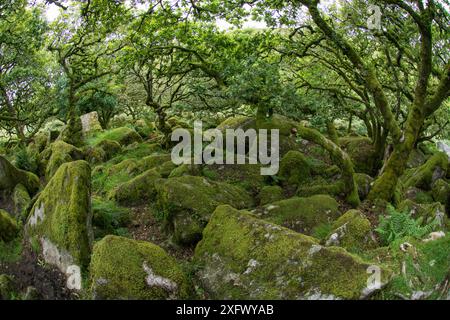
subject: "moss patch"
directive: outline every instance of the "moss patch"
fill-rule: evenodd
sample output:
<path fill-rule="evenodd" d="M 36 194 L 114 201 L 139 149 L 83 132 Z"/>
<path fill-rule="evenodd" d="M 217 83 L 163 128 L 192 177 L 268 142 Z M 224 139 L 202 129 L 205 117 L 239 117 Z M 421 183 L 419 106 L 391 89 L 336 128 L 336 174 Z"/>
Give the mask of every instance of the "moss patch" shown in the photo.
<path fill-rule="evenodd" d="M 340 213 L 338 207 L 339 206 L 335 199 L 327 195 L 316 195 L 309 197 L 295 197 L 288 199 L 275 202 L 264 206 L 255 210 L 255 214 L 264 219 L 302 233 L 310 235 L 313 233 L 315 228 L 323 224 L 331 223 L 339 217 Z"/>
<path fill-rule="evenodd" d="M 247 212 L 237 210 L 229 206 L 225 205 L 217 208 L 203 233 L 203 239 L 198 245 L 195 251 L 195 261 L 199 266 L 198 277 L 211 297 L 218 299 L 356 299 L 366 296 L 370 292 L 366 289 L 368 276 L 367 271 L 369 264 L 341 248 L 320 246 L 315 239 L 279 226 L 256 218 Z M 390 273 L 386 270 L 383 280 L 384 283 Z"/>
<path fill-rule="evenodd" d="M 172 258 L 161 248 L 149 242 L 138 241 L 116 236 L 108 236 L 95 244 L 90 267 L 91 277 L 90 290 L 94 299 L 144 299 L 148 300 L 159 299 L 186 299 L 188 295 L 187 281 L 176 261 Z"/>

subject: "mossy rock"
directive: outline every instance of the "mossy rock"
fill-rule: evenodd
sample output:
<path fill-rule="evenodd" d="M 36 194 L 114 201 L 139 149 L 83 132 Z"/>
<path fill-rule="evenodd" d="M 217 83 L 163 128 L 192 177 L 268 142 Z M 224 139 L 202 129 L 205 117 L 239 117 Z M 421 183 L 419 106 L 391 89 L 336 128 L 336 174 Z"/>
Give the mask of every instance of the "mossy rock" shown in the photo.
<path fill-rule="evenodd" d="M 417 203 L 425 204 L 434 202 L 432 195 L 430 191 L 426 191 L 415 187 L 409 187 L 403 194 L 401 199 L 408 199 L 413 201 Z"/>
<path fill-rule="evenodd" d="M 227 128 L 228 129 L 232 129 L 234 130 L 239 129 L 243 129 L 244 131 L 251 128 L 255 128 L 256 123 L 255 119 L 250 117 L 244 116 L 238 116 L 234 117 L 231 117 L 226 119 L 216 127 L 223 132 L 225 132 Z"/>
<path fill-rule="evenodd" d="M 340 146 L 344 149 L 351 159 L 354 165 L 355 172 L 364 173 L 370 175 L 374 174 L 375 165 L 375 161 L 377 156 L 375 153 L 375 149 L 370 139 L 366 137 L 344 137 L 339 139 Z"/>
<path fill-rule="evenodd" d="M 122 146 L 127 146 L 131 144 L 136 142 L 141 143 L 142 141 L 142 137 L 134 130 L 130 128 L 126 127 L 122 127 L 114 129 L 113 129 L 107 132 L 106 138 L 109 140 L 117 141 Z"/>
<path fill-rule="evenodd" d="M 29 194 L 26 188 L 22 184 L 18 184 L 14 189 L 12 196 L 13 198 L 15 215 L 22 218 L 27 216 L 27 214 L 26 209 L 30 203 L 31 199 Z"/>
<path fill-rule="evenodd" d="M 67 124 L 60 133 L 57 139 L 57 141 L 61 141 L 66 142 L 66 143 L 77 147 L 81 147 L 84 143 L 83 133 L 83 129 L 81 119 L 78 117 L 71 117 L 68 122 Z"/>
<path fill-rule="evenodd" d="M 33 195 L 39 190 L 40 186 L 40 181 L 38 177 L 33 173 L 18 169 L 11 164 L 7 159 L 0 155 L 0 190 L 5 190 L 12 191 L 17 184 L 21 184 L 26 187 L 26 188 L 31 195 Z"/>
<path fill-rule="evenodd" d="M 432 156 L 422 165 L 416 168 L 406 170 L 405 174 L 400 178 L 399 183 L 400 191 L 403 191 L 413 187 L 419 188 L 425 190 L 430 190 L 435 181 L 445 177 L 448 165 L 448 159 L 446 154 L 442 152 L 437 152 Z"/>
<path fill-rule="evenodd" d="M 107 160 L 111 159 L 122 151 L 122 148 L 119 142 L 111 140 L 105 139 L 95 145 L 95 146 L 100 148 L 105 152 Z"/>
<path fill-rule="evenodd" d="M 171 162 L 171 158 L 170 154 L 154 154 L 156 155 L 152 155 L 142 158 L 139 162 L 139 167 L 144 171 L 158 167 L 163 165 L 167 162 Z M 170 169 L 171 170 L 167 173 L 167 177 L 169 175 L 172 170 L 177 166 L 173 165 Z"/>
<path fill-rule="evenodd" d="M 332 226 L 333 230 L 327 238 L 326 245 L 329 246 L 339 246 L 344 248 L 351 252 L 359 253 L 373 248 L 377 245 L 372 231 L 372 227 L 370 222 L 367 218 L 363 216 L 361 212 L 357 210 L 349 210 L 335 221 Z"/>
<path fill-rule="evenodd" d="M 315 228 L 325 224 L 333 223 L 340 215 L 338 202 L 333 198 L 327 195 L 315 195 L 310 197 L 295 197 L 275 202 L 264 206 L 255 210 L 256 215 L 266 220 L 289 228 L 295 231 L 309 235 L 313 234 Z"/>
<path fill-rule="evenodd" d="M 177 262 L 158 246 L 150 242 L 138 241 L 121 237 L 109 235 L 95 244 L 90 265 L 90 291 L 94 299 L 120 299 L 143 300 L 180 299 L 185 299 L 189 297 L 187 280 Z"/>
<path fill-rule="evenodd" d="M 41 152 L 46 148 L 49 137 L 49 132 L 40 132 L 36 134 L 33 139 L 34 147 L 39 154 Z"/>
<path fill-rule="evenodd" d="M 91 193 L 91 170 L 87 162 L 81 160 L 64 164 L 60 167 L 39 196 L 32 208 L 26 227 L 27 235 L 30 240 L 40 243 L 43 255 L 47 263 L 57 266 L 64 274 L 69 274 L 75 265 L 79 271 L 87 268 L 90 259 L 91 247 L 93 239 L 92 230 L 92 217 L 90 197 Z"/>
<path fill-rule="evenodd" d="M 5 242 L 9 242 L 13 240 L 18 234 L 20 229 L 16 221 L 4 210 L 0 209 L 0 240 Z"/>
<path fill-rule="evenodd" d="M 109 176 L 116 175 L 120 173 L 125 173 L 131 176 L 135 176 L 135 175 L 140 173 L 141 169 L 139 165 L 139 161 L 135 159 L 125 159 L 117 164 L 113 165 L 107 169 L 107 173 Z"/>
<path fill-rule="evenodd" d="M 388 300 L 394 299 L 413 300 L 448 300 L 450 297 L 450 293 L 448 280 L 450 275 L 450 235 L 448 234 L 444 237 L 430 241 L 422 241 L 411 238 L 404 238 L 394 242 L 389 247 L 379 248 L 388 253 L 381 254 L 383 262 L 393 268 L 395 272 L 391 282 L 378 293 L 374 298 Z M 407 243 L 411 246 L 406 250 L 401 250 L 401 244 Z"/>
<path fill-rule="evenodd" d="M 279 186 L 264 186 L 261 190 L 258 195 L 259 203 L 259 205 L 264 205 L 282 200 L 284 198 L 283 193 L 283 189 Z"/>
<path fill-rule="evenodd" d="M 442 179 L 438 179 L 433 185 L 432 190 L 432 195 L 434 200 L 441 203 L 445 205 L 447 212 L 450 212 L 450 184 L 446 181 Z"/>
<path fill-rule="evenodd" d="M 433 222 L 433 221 L 437 221 L 437 226 L 440 228 L 450 228 L 450 222 L 448 218 L 445 213 L 445 209 L 444 205 L 438 202 L 433 203 L 423 204 L 416 203 L 410 199 L 406 199 L 399 204 L 397 209 L 401 212 L 406 211 L 410 214 L 412 218 L 417 219 L 422 217 L 424 224 L 429 224 Z"/>
<path fill-rule="evenodd" d="M 113 190 L 110 195 L 110 199 L 114 199 L 117 203 L 122 204 L 134 205 L 139 204 L 146 202 L 155 200 L 156 196 L 156 189 L 155 184 L 161 177 L 161 176 L 156 169 L 150 169 L 132 179 L 131 180 L 121 184 L 114 189 Z"/>
<path fill-rule="evenodd" d="M 140 119 L 136 121 L 133 126 L 134 128 L 144 140 L 150 137 L 151 133 L 152 133 L 155 131 L 155 127 L 154 123 L 144 120 Z"/>
<path fill-rule="evenodd" d="M 41 155 L 41 161 L 45 166 L 45 176 L 48 182 L 62 164 L 69 162 L 83 159 L 84 155 L 82 150 L 78 148 L 63 141 L 58 140 L 50 145 Z"/>
<path fill-rule="evenodd" d="M 15 286 L 13 278 L 5 274 L 1 274 L 0 277 L 0 300 L 11 300 L 17 297 L 18 295 L 15 289 Z"/>
<path fill-rule="evenodd" d="M 424 164 L 427 159 L 426 158 L 426 157 L 422 151 L 418 149 L 413 149 L 410 154 L 407 164 L 407 168 L 413 168 L 418 167 Z"/>
<path fill-rule="evenodd" d="M 155 167 L 155 170 L 164 178 L 168 178 L 173 170 L 177 167 L 171 160 L 165 162 L 159 166 Z"/>
<path fill-rule="evenodd" d="M 369 263 L 339 247 L 326 247 L 319 245 L 315 239 L 257 218 L 246 211 L 239 211 L 226 204 L 217 208 L 203 233 L 203 238 L 196 247 L 194 261 L 198 266 L 197 276 L 211 299 L 357 299 L 364 298 L 374 292 L 367 287 Z M 390 271 L 382 269 L 382 283 L 386 283 L 390 275 Z"/>
<path fill-rule="evenodd" d="M 222 164 L 224 165 L 214 164 L 203 166 L 202 172 L 203 176 L 215 181 L 219 181 L 224 182 L 242 187 L 253 194 L 257 194 L 264 185 L 265 179 L 263 175 L 261 175 L 261 165 L 257 164 L 247 164 Z"/>
<path fill-rule="evenodd" d="M 356 173 L 354 176 L 355 181 L 357 185 L 359 198 L 363 200 L 366 198 L 370 191 L 371 185 L 374 179 L 370 176 L 366 174 L 360 173 Z"/>
<path fill-rule="evenodd" d="M 292 134 L 292 129 L 298 127 L 299 123 L 295 121 L 284 116 L 275 113 L 272 117 L 264 118 L 257 118 L 256 123 L 256 130 L 264 129 L 269 130 L 278 129 L 281 136 L 288 136 Z"/>
<path fill-rule="evenodd" d="M 281 159 L 280 166 L 278 176 L 283 179 L 284 182 L 289 185 L 297 185 L 297 186 L 310 179 L 312 174 L 311 169 L 311 164 L 307 159 L 301 152 L 297 151 L 290 151 Z"/>
<path fill-rule="evenodd" d="M 118 206 L 114 201 L 106 200 L 99 197 L 92 197 L 92 209 L 93 215 L 92 222 L 94 235 L 95 239 L 100 239 L 109 234 L 118 235 L 123 235 L 127 233 L 127 227 L 131 221 L 130 214 L 130 209 Z"/>
<path fill-rule="evenodd" d="M 173 169 L 169 176 L 169 178 L 185 176 L 185 175 L 192 176 L 201 176 L 202 174 L 202 167 L 201 165 L 191 164 L 183 164 Z"/>
<path fill-rule="evenodd" d="M 84 159 L 90 163 L 91 164 L 96 164 L 105 162 L 108 160 L 106 152 L 101 148 L 99 147 L 87 147 L 84 151 Z"/>
<path fill-rule="evenodd" d="M 161 217 L 164 221 L 168 231 L 172 233 L 173 239 L 176 243 L 183 244 L 189 244 L 196 243 L 201 237 L 201 232 L 208 221 L 212 213 L 219 204 L 229 204 L 239 208 L 251 207 L 253 203 L 252 199 L 248 193 L 242 188 L 222 182 L 217 182 L 211 181 L 203 177 L 189 176 L 181 176 L 183 177 L 169 178 L 160 184 L 156 184 L 157 196 L 157 206 Z"/>

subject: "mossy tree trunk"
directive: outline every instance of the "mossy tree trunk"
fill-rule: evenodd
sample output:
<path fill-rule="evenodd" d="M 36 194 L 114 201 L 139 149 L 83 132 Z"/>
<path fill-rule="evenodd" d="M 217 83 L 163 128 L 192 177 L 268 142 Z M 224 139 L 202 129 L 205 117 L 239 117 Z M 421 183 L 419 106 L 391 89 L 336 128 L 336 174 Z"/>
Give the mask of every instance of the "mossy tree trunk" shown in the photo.
<path fill-rule="evenodd" d="M 342 171 L 342 177 L 344 184 L 344 189 L 343 191 L 346 195 L 346 201 L 351 205 L 355 207 L 359 205 L 360 201 L 357 186 L 354 177 L 355 172 L 354 171 L 353 164 L 351 160 L 347 154 L 337 145 L 332 141 L 328 139 L 318 131 L 313 129 L 304 127 L 299 125 L 297 128 L 297 134 L 301 137 L 307 140 L 315 143 L 319 145 L 325 149 L 330 154 L 331 158 L 338 162 Z"/>
<path fill-rule="evenodd" d="M 353 65 L 356 76 L 362 77 L 365 87 L 370 94 L 376 107 L 382 116 L 382 125 L 373 130 L 372 135 L 376 137 L 379 150 L 384 146 L 388 133 L 392 140 L 394 149 L 381 174 L 377 178 L 367 198 L 371 199 L 380 198 L 388 201 L 393 197 L 398 180 L 405 170 L 408 157 L 414 146 L 426 118 L 438 109 L 450 93 L 450 66 L 448 62 L 440 77 L 438 89 L 428 92 L 429 79 L 432 71 L 432 38 L 431 27 L 436 9 L 433 1 L 428 2 L 426 6 L 420 4 L 417 9 L 412 7 L 407 2 L 396 0 L 385 0 L 384 2 L 398 7 L 412 18 L 416 24 L 420 33 L 420 57 L 418 67 L 418 75 L 412 104 L 407 115 L 406 123 L 402 126 L 396 118 L 382 86 L 377 76 L 374 66 L 367 64 L 361 57 L 353 46 L 326 21 L 318 8 L 319 0 L 299 0 L 302 4 L 306 6 L 314 22 L 322 32 L 341 52 L 349 61 Z"/>

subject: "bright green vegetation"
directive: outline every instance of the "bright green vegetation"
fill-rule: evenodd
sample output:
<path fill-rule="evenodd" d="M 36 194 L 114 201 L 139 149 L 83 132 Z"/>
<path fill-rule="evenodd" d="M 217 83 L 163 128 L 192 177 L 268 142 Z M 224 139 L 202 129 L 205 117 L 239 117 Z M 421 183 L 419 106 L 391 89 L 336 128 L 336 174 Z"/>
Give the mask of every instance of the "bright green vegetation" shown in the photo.
<path fill-rule="evenodd" d="M 448 1 L 351 0 L 347 1 L 289 0 L 217 1 L 0 0 L 0 298 L 15 299 L 56 296 L 62 299 L 215 299 L 450 299 L 449 249 L 450 215 L 450 38 Z M 191 135 L 191 152 L 216 144 L 213 156 L 241 154 L 247 160 L 245 164 L 191 161 L 182 164 L 171 162 L 179 142 L 173 134 L 178 128 Z M 381 267 L 383 288 L 367 287 L 371 265 Z M 244 140 L 226 148 L 231 129 Z M 263 147 L 271 147 L 270 156 L 280 155 L 267 165 Z M 197 122 L 201 121 L 203 136 L 192 140 Z M 268 166 L 280 169 L 271 175 L 261 175 Z M 251 152 L 256 145 L 259 153 L 256 165 Z M 375 6 L 382 14 L 378 29 Z M 200 160 L 183 152 L 184 159 Z M 259 141 L 247 139 L 255 133 Z"/>
<path fill-rule="evenodd" d="M 91 284 L 90 291 L 94 299 L 185 299 L 189 296 L 186 278 L 174 259 L 169 256 L 163 249 L 149 242 L 137 241 L 115 236 L 107 236 L 94 245 L 90 267 L 91 277 Z"/>
<path fill-rule="evenodd" d="M 411 237 L 420 239 L 434 230 L 438 224 L 437 220 L 433 220 L 431 223 L 423 225 L 423 218 L 419 218 L 416 220 L 410 216 L 408 212 L 398 212 L 392 206 L 388 206 L 388 217 L 380 216 L 380 224 L 375 230 L 379 235 L 383 243 L 387 245 L 399 239 L 406 237 Z"/>

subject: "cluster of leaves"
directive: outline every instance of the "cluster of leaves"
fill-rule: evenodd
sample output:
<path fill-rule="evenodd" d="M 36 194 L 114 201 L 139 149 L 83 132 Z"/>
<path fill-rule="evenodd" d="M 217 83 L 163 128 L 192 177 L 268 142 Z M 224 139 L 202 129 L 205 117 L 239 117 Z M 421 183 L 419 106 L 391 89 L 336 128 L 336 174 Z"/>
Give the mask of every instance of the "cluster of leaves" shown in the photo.
<path fill-rule="evenodd" d="M 378 234 L 383 244 L 387 245 L 399 239 L 406 237 L 413 237 L 419 239 L 433 231 L 437 224 L 437 219 L 428 224 L 424 224 L 423 218 L 420 217 L 417 219 L 412 218 L 408 212 L 398 212 L 393 206 L 389 205 L 387 208 L 388 212 L 388 216 L 380 216 L 379 226 L 375 230 Z"/>

